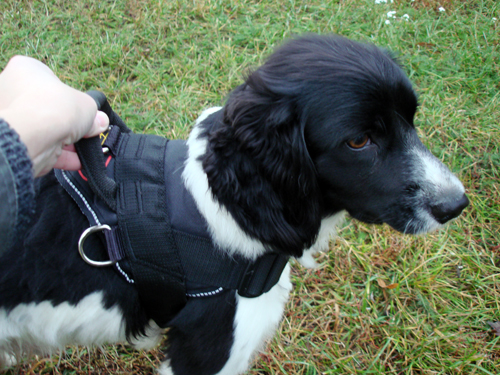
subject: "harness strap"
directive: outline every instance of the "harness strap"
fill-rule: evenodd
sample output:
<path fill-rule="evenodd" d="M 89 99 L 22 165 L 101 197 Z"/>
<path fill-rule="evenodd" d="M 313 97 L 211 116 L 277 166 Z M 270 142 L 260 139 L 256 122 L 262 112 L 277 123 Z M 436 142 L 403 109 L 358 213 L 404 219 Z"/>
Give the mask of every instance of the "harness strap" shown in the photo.
<path fill-rule="evenodd" d="M 238 255 L 230 256 L 225 252 L 215 247 L 211 239 L 172 229 L 173 236 L 179 252 L 179 256 L 188 286 L 188 294 L 195 294 L 196 291 L 190 290 L 189 286 L 195 284 L 216 288 L 221 287 L 225 289 L 237 289 L 240 296 L 252 298 L 267 292 L 278 282 L 282 272 L 288 261 L 288 257 L 274 253 L 268 253 L 254 261 L 242 257 Z M 112 127 L 102 142 L 102 146 L 109 149 L 111 154 L 115 155 L 124 151 L 119 151 L 120 135 L 121 128 Z M 168 145 L 170 158 L 178 157 L 182 160 L 178 162 L 172 161 L 175 165 L 184 163 L 183 157 L 178 155 L 187 156 L 187 147 L 184 141 L 169 141 Z M 120 260 L 124 258 L 116 258 L 116 254 L 121 252 L 111 250 L 117 247 L 121 248 L 119 234 L 106 231 L 105 233 L 108 244 L 108 252 L 111 260 Z M 196 207 L 193 198 L 189 195 L 184 198 L 185 203 L 191 207 Z M 137 198 L 132 195 L 130 199 L 137 202 Z M 170 182 L 182 185 L 178 180 Z M 159 151 L 152 151 L 154 155 Z M 122 171 L 128 174 L 129 170 Z M 168 177 L 174 178 L 173 174 Z"/>
<path fill-rule="evenodd" d="M 183 268 L 178 255 L 177 243 L 173 235 L 166 207 L 166 197 L 164 175 L 164 154 L 168 140 L 161 137 L 124 133 L 117 126 L 113 126 L 107 135 L 111 139 L 103 146 L 113 146 L 113 156 L 122 155 L 118 159 L 109 155 L 108 168 L 103 168 L 106 178 L 116 180 L 116 191 L 115 210 L 105 203 L 105 198 L 95 194 L 95 189 L 91 189 L 92 180 L 88 177 L 89 171 L 72 172 L 55 170 L 56 176 L 65 189 L 73 198 L 92 225 L 108 224 L 112 230 L 104 230 L 109 258 L 114 262 L 119 272 L 129 281 L 133 280 L 142 303 L 150 318 L 162 328 L 180 311 L 187 301 Z M 98 152 L 102 155 L 101 146 Z M 132 273 L 132 279 L 127 275 Z"/>
<path fill-rule="evenodd" d="M 185 233 L 174 231 L 174 235 L 180 249 L 180 257 L 187 280 L 191 283 L 237 290 L 240 296 L 251 298 L 259 296 L 269 291 L 278 281 L 288 261 L 288 257 L 274 253 L 267 253 L 253 261 L 237 255 L 231 256 L 216 248 L 210 240 Z"/>
<path fill-rule="evenodd" d="M 110 261 L 90 263 L 97 266 L 112 263 L 126 280 L 135 284 L 142 302 L 148 314 L 160 327 L 164 327 L 180 311 L 187 301 L 187 297 L 208 297 L 226 289 L 237 290 L 242 297 L 256 297 L 268 291 L 277 283 L 288 260 L 287 256 L 271 253 L 266 254 L 253 261 L 237 255 L 231 256 L 214 245 L 206 232 L 206 223 L 199 213 L 191 195 L 186 191 L 179 172 L 187 153 L 187 147 L 184 141 L 169 141 L 162 137 L 132 133 L 112 110 L 103 94 L 94 91 L 93 96 L 101 109 L 105 109 L 112 125 L 107 133 L 76 147 L 85 170 L 76 172 L 56 170 L 55 174 L 61 184 L 76 202 L 91 224 L 105 230 L 106 247 Z M 191 228 L 204 228 L 192 231 L 173 228 L 169 211 L 179 198 L 182 202 L 182 209 L 173 210 L 174 217 L 181 212 L 200 224 Z M 110 152 L 103 158 L 103 148 Z M 84 244 L 80 243 L 80 252 L 84 252 Z M 177 217 L 176 222 L 184 222 Z M 169 208 L 166 200 L 170 200 Z"/>
<path fill-rule="evenodd" d="M 105 171 L 103 155 L 101 151 L 101 143 L 97 137 L 92 138 L 84 138 L 75 144 L 75 147 L 82 165 L 82 168 L 86 173 L 91 188 L 97 196 L 101 198 L 113 211 L 116 211 L 116 186 L 115 181 L 107 176 Z M 112 109 L 103 93 L 96 91 L 90 91 L 86 93 L 91 96 L 96 102 L 99 109 L 108 115 L 110 122 L 119 128 L 123 134 L 132 132 Z"/>
<path fill-rule="evenodd" d="M 125 133 L 120 136 L 115 167 L 114 173 L 117 184 L 117 210 L 119 234 L 141 299 L 151 317 L 161 326 L 165 326 L 185 304 L 187 300 L 186 295 L 184 273 L 179 257 L 179 252 L 172 231 L 166 205 L 166 183 L 164 179 L 165 151 L 168 140 L 159 136 Z M 168 298 L 162 296 L 168 291 Z"/>

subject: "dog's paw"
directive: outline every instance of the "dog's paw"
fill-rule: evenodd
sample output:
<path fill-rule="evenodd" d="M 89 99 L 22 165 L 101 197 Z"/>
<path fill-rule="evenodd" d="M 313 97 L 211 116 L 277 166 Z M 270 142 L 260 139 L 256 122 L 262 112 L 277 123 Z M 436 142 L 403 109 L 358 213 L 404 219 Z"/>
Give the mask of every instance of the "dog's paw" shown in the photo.
<path fill-rule="evenodd" d="M 139 350 L 143 349 L 144 350 L 149 350 L 155 348 L 160 343 L 163 336 L 165 330 L 159 327 L 155 322 L 151 320 L 146 328 L 145 336 L 140 336 L 131 340 L 130 339 L 130 343 L 135 349 Z"/>
<path fill-rule="evenodd" d="M 297 258 L 297 260 L 303 267 L 308 268 L 316 268 L 320 265 L 315 261 L 314 255 L 317 253 L 312 251 L 307 251 L 305 252 L 304 252 L 303 256 L 299 258 Z"/>
<path fill-rule="evenodd" d="M 157 374 L 160 375 L 174 375 L 174 374 L 171 368 L 168 360 L 163 362 L 158 370 Z"/>

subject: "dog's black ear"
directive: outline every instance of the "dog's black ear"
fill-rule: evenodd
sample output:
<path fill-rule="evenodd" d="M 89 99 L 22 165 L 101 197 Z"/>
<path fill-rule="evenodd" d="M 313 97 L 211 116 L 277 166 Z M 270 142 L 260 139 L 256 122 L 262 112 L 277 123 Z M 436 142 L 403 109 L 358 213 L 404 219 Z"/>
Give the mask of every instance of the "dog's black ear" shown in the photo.
<path fill-rule="evenodd" d="M 203 158 L 203 165 L 208 177 L 210 186 L 216 199 L 226 207 L 244 231 L 276 251 L 295 256 L 301 256 L 303 251 L 314 243 L 321 221 L 319 190 L 315 167 L 309 155 L 304 137 L 304 131 L 300 116 L 300 110 L 294 101 L 294 91 L 300 88 L 280 82 L 272 82 L 264 76 L 258 70 L 249 76 L 246 83 L 235 90 L 229 98 L 224 110 L 224 116 L 210 134 L 207 153 Z"/>

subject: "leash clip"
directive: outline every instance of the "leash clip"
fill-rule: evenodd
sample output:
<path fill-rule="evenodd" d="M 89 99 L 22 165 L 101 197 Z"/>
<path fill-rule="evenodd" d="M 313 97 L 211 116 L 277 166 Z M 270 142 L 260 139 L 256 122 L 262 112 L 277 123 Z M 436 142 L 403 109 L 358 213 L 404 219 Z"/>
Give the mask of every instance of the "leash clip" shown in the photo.
<path fill-rule="evenodd" d="M 111 230 L 111 226 L 105 224 L 103 225 L 98 225 L 90 227 L 83 232 L 79 240 L 78 244 L 78 248 L 80 255 L 85 262 L 93 266 L 98 267 L 102 267 L 111 266 L 118 262 L 110 260 L 108 261 L 96 261 L 92 260 L 86 256 L 85 251 L 84 253 L 83 245 L 87 237 L 95 232 L 101 231 L 105 229 L 107 230 Z"/>

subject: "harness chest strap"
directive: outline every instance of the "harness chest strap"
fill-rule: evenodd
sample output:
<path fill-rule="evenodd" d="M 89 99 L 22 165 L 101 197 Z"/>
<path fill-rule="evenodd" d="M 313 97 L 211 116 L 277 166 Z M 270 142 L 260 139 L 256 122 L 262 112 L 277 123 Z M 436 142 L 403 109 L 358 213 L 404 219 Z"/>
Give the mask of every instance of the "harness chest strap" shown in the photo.
<path fill-rule="evenodd" d="M 114 208 L 110 207 L 103 198 L 94 193 L 94 188 L 85 180 L 91 180 L 81 173 L 56 170 L 56 176 L 65 189 L 73 198 L 87 217 L 91 226 L 107 224 L 111 230 L 104 230 L 109 260 L 124 277 L 135 284 L 148 314 L 161 326 L 165 326 L 172 317 L 183 307 L 187 300 L 186 295 L 207 296 L 213 288 L 233 289 L 245 297 L 255 297 L 270 290 L 277 282 L 289 258 L 272 252 L 253 262 L 238 256 L 230 257 L 214 246 L 208 236 L 198 236 L 175 229 L 171 225 L 166 204 L 165 158 L 167 147 L 175 154 L 186 154 L 186 144 L 181 141 L 169 141 L 161 137 L 123 132 L 120 126 L 113 126 L 103 139 L 102 146 L 110 150 L 102 162 L 106 164 L 106 175 L 116 186 L 116 198 Z"/>

